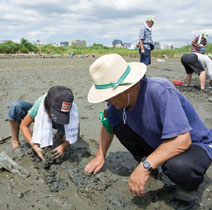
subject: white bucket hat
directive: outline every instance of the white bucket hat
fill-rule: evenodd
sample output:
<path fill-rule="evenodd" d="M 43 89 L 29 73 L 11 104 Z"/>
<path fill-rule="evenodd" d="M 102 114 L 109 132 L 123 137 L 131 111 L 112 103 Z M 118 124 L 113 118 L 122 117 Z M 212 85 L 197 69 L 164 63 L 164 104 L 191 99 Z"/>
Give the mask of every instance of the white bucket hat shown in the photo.
<path fill-rule="evenodd" d="M 88 96 L 88 101 L 91 103 L 97 103 L 102 102 L 111 98 L 123 92 L 128 89 L 134 85 L 143 78 L 146 72 L 146 65 L 142 63 L 137 62 L 133 62 L 127 63 L 120 55 L 116 54 L 110 54 L 102 56 L 95 61 L 90 67 L 89 71 L 92 79 L 94 83 L 89 91 Z"/>
<path fill-rule="evenodd" d="M 153 16 L 148 16 L 146 19 L 146 21 L 153 21 L 151 22 L 155 23 L 155 17 Z"/>

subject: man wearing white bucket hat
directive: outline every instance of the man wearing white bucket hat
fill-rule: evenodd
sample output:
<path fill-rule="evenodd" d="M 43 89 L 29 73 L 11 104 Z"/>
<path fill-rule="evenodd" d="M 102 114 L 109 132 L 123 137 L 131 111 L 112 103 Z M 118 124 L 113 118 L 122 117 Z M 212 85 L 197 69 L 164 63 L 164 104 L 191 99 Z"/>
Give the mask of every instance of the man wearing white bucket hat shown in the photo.
<path fill-rule="evenodd" d="M 139 46 L 140 62 L 141 62 L 147 65 L 151 64 L 151 50 L 155 49 L 154 48 L 154 46 L 152 38 L 152 27 L 154 24 L 155 23 L 154 16 L 148 16 L 142 28 L 140 29 L 139 34 Z"/>
<path fill-rule="evenodd" d="M 159 78 L 149 78 L 145 77 L 146 67 L 144 64 L 136 62 L 128 63 L 120 56 L 116 54 L 111 54 L 100 57 L 91 65 L 89 70 L 94 84 L 92 86 L 88 94 L 88 101 L 91 103 L 108 102 L 107 118 L 110 126 L 103 124 L 101 128 L 100 137 L 99 148 L 95 158 L 86 165 L 85 171 L 91 173 L 97 173 L 104 165 L 107 151 L 115 134 L 120 141 L 132 154 L 139 163 L 130 176 L 128 184 L 130 191 L 139 196 L 143 196 L 146 183 L 152 170 L 162 166 L 163 173 L 169 177 L 177 186 L 171 205 L 177 208 L 182 205 L 187 209 L 194 205 L 196 191 L 204 179 L 204 175 L 211 163 L 212 155 L 212 131 L 202 122 L 191 104 L 174 86 L 165 79 Z"/>

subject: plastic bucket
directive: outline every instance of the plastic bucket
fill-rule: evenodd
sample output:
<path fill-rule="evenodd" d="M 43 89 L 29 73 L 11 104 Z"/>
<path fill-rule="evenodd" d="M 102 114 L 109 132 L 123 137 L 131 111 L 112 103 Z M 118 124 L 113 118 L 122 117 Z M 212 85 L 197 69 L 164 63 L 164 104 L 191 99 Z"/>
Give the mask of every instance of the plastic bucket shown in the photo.
<path fill-rule="evenodd" d="M 184 82 L 183 81 L 175 80 L 173 82 L 174 85 L 180 85 L 180 86 L 184 84 Z"/>

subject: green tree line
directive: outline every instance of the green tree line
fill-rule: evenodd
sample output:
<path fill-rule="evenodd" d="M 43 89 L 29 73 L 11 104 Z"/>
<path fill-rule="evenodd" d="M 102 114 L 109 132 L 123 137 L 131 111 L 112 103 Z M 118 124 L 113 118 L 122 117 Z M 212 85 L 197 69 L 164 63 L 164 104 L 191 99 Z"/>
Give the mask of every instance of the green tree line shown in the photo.
<path fill-rule="evenodd" d="M 76 55 L 83 55 L 90 54 L 101 55 L 113 53 L 117 53 L 123 56 L 137 57 L 139 56 L 138 49 L 131 49 L 121 48 L 107 47 L 100 44 L 93 44 L 93 46 L 87 47 L 74 47 L 68 46 L 56 47 L 52 45 L 50 45 L 38 46 L 27 41 L 26 39 L 22 38 L 20 44 L 11 41 L 0 44 L 0 53 L 10 54 L 25 53 L 30 53 L 51 54 L 67 54 L 69 55 L 73 53 Z M 164 55 L 170 57 L 174 58 L 178 58 L 180 57 L 185 53 L 189 52 L 190 50 L 191 45 L 187 45 L 180 48 L 169 49 L 157 50 L 153 50 L 152 52 L 152 56 L 155 57 L 164 57 Z M 206 47 L 206 53 L 212 53 L 212 43 L 209 43 Z"/>
<path fill-rule="evenodd" d="M 19 43 L 15 43 L 11 41 L 5 42 L 0 44 L 0 53 L 10 54 L 25 53 L 37 53 L 39 50 L 37 46 L 32 44 L 33 43 L 28 42 L 26 39 L 22 38 L 20 44 Z"/>

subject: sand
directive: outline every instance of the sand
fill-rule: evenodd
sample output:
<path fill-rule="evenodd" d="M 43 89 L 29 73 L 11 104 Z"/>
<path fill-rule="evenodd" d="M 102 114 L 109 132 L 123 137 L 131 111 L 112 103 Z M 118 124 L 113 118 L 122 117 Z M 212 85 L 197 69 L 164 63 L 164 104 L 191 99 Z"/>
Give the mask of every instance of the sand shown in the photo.
<path fill-rule="evenodd" d="M 0 209 L 42 209 L 73 209 L 82 210 L 90 208 L 101 209 L 125 209 L 129 210 L 134 209 L 172 209 L 169 203 L 175 187 L 166 186 L 160 181 L 151 176 L 146 186 L 146 193 L 144 197 L 140 198 L 130 193 L 128 187 L 128 179 L 130 174 L 136 165 L 132 157 L 120 144 L 115 138 L 108 152 L 106 164 L 101 172 L 95 175 L 90 175 L 84 174 L 83 170 L 85 166 L 94 156 L 97 150 L 98 143 L 99 131 L 101 125 L 98 119 L 98 112 L 106 107 L 105 103 L 92 105 L 87 102 L 87 93 L 92 83 L 88 72 L 88 68 L 95 58 L 53 59 L 0 59 L 0 138 L 4 136 L 10 135 L 7 118 L 9 106 L 11 102 L 17 99 L 25 100 L 33 103 L 39 96 L 47 91 L 51 86 L 58 85 L 63 85 L 71 88 L 75 96 L 75 101 L 80 111 L 81 136 L 76 144 L 72 145 L 66 152 L 64 158 L 48 166 L 42 164 L 26 143 L 22 135 L 20 137 L 26 156 L 15 161 L 30 172 L 30 176 L 25 179 L 18 175 L 13 174 L 9 172 L 0 170 Z M 199 83 L 197 75 L 194 75 L 191 88 L 178 87 L 189 99 L 195 107 L 201 118 L 209 127 L 212 127 L 212 117 L 211 113 L 212 97 L 212 91 L 209 87 L 209 81 L 206 85 L 210 92 L 205 93 L 199 92 Z M 165 59 L 165 63 L 153 58 L 152 64 L 148 69 L 147 76 L 152 77 L 158 76 L 167 78 L 169 81 L 185 79 L 185 72 L 179 60 L 175 59 Z M 198 202 L 193 209 L 212 209 L 212 204 L 211 200 L 212 194 L 212 168 L 208 169 L 204 182 L 201 186 L 198 193 Z M 11 140 L 7 140 L 4 144 L 0 144 L 0 152 L 5 151 L 12 157 L 11 145 Z M 137 59 L 125 58 L 129 61 L 137 61 Z"/>

